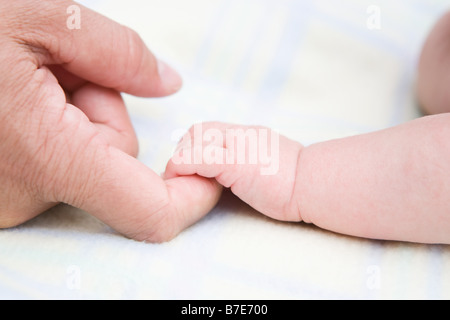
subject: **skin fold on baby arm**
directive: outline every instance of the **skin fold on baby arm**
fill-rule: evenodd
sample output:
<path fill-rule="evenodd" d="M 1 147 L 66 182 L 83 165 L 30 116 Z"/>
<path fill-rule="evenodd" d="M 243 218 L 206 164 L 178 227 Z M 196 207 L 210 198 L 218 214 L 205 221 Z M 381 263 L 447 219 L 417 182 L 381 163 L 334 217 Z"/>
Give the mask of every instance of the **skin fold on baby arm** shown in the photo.
<path fill-rule="evenodd" d="M 278 171 L 264 174 L 262 169 L 267 168 L 267 161 L 250 162 L 254 140 L 248 139 L 246 144 L 238 145 L 236 132 L 249 137 L 248 132 L 263 132 L 261 127 L 239 126 L 222 123 L 205 123 L 194 126 L 183 139 L 173 158 L 168 162 L 165 179 L 195 174 L 209 178 L 213 178 L 255 209 L 272 218 L 283 221 L 303 221 L 331 231 L 358 237 L 426 243 L 450 243 L 450 158 L 450 146 L 448 142 L 450 131 L 450 115 L 443 114 L 424 117 L 402 125 L 376 132 L 313 144 L 307 147 L 267 129 L 265 135 L 256 135 L 258 148 L 273 148 L 269 151 L 271 162 L 279 161 Z M 223 134 L 224 139 L 212 139 L 206 134 L 213 129 L 218 130 Z M 276 151 L 267 136 L 275 136 L 278 140 Z M 194 132 L 200 126 L 203 133 L 201 140 Z M 237 158 L 243 151 L 246 160 L 239 162 Z M 231 130 L 234 134 L 234 144 L 227 136 Z M 246 150 L 239 150 L 243 145 Z"/>

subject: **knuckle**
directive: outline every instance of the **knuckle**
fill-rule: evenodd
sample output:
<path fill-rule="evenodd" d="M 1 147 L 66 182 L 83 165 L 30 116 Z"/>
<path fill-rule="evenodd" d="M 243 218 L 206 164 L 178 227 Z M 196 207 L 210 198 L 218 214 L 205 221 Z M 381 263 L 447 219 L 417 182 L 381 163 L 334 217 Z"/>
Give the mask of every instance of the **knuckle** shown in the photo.
<path fill-rule="evenodd" d="M 105 154 L 107 145 L 102 139 L 101 135 L 93 128 L 88 123 L 82 114 L 76 110 L 66 108 L 61 117 L 55 124 L 56 129 L 41 139 L 39 143 L 40 147 L 36 153 L 39 160 L 33 174 L 35 175 L 36 184 L 40 189 L 46 201 L 57 202 L 62 202 L 77 206 L 84 202 L 91 194 L 90 189 L 94 183 L 87 183 L 99 178 L 98 177 L 102 172 L 94 169 L 99 167 L 95 164 L 106 161 L 101 155 Z M 72 138 L 77 136 L 77 140 Z"/>
<path fill-rule="evenodd" d="M 125 43 L 127 43 L 127 54 L 123 56 L 125 68 L 122 69 L 124 74 L 122 78 L 123 83 L 120 85 L 127 85 L 131 76 L 131 79 L 138 75 L 142 70 L 142 66 L 146 57 L 145 56 L 145 45 L 140 35 L 136 31 L 132 29 L 127 27 L 123 27 L 123 31 L 125 39 Z"/>
<path fill-rule="evenodd" d="M 139 33 L 132 29 L 127 27 L 124 27 L 125 32 L 128 42 L 129 47 L 129 51 L 132 57 L 134 57 L 137 55 L 142 55 L 143 41 Z"/>
<path fill-rule="evenodd" d="M 55 171 L 58 178 L 55 182 L 53 189 L 55 193 L 55 201 L 67 203 L 76 207 L 82 207 L 95 195 L 94 188 L 98 185 L 97 181 L 100 181 L 104 171 L 99 169 L 102 167 L 106 168 L 106 157 L 102 156 L 106 152 L 100 152 L 102 145 L 94 141 L 97 137 L 93 135 L 92 139 L 80 145 L 73 151 L 69 154 L 74 154 L 77 156 L 69 157 L 64 156 L 64 160 L 58 161 L 58 166 Z M 98 147 L 96 152 L 87 152 L 85 149 L 94 150 Z M 97 163 L 103 163 L 105 166 L 98 166 Z M 96 145 L 96 147 L 89 146 Z"/>

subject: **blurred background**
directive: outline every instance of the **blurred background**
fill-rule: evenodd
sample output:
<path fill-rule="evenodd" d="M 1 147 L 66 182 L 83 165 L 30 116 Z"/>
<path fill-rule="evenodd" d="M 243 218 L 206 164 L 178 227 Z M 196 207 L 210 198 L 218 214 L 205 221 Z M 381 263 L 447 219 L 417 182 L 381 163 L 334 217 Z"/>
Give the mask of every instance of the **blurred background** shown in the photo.
<path fill-rule="evenodd" d="M 213 120 L 236 123 L 265 125 L 305 144 L 378 130 L 411 120 L 421 115 L 415 97 L 416 67 L 422 45 L 433 24 L 450 6 L 447 0 L 176 0 L 92 0 L 81 3 L 137 31 L 153 52 L 180 72 L 185 82 L 182 90 L 169 98 L 145 99 L 124 95 L 140 141 L 140 159 L 157 172 L 162 172 L 180 136 L 194 123 Z M 0 298 L 175 299 L 277 299 L 450 298 L 450 250 L 445 246 L 387 242 L 352 238 L 320 230 L 312 226 L 275 222 L 255 212 L 230 195 L 226 193 L 218 206 L 204 219 L 184 232 L 172 242 L 160 245 L 139 243 L 122 237 L 86 213 L 70 207 L 60 206 L 17 228 L 0 231 Z"/>

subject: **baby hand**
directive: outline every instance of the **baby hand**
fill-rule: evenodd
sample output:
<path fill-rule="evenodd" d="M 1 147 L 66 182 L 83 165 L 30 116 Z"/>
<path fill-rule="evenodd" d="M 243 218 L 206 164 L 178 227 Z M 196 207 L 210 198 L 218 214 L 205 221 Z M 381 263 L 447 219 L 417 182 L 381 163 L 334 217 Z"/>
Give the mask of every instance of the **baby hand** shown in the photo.
<path fill-rule="evenodd" d="M 295 190 L 299 156 L 303 146 L 265 127 L 249 126 L 243 126 L 214 122 L 194 125 L 182 139 L 167 166 L 164 178 L 171 178 L 195 174 L 209 178 L 214 178 L 222 185 L 228 188 L 242 200 L 257 210 L 274 219 L 285 221 L 301 221 Z"/>

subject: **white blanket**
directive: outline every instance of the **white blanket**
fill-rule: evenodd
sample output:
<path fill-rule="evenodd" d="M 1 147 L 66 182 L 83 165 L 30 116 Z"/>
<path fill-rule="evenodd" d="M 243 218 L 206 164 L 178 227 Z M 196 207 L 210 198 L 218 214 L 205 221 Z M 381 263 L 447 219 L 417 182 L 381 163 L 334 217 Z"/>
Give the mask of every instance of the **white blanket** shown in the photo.
<path fill-rule="evenodd" d="M 112 1 L 83 1 L 82 3 L 138 31 L 154 53 L 171 64 L 184 76 L 184 87 L 177 95 L 160 99 L 143 99 L 125 96 L 140 142 L 142 161 L 157 172 L 162 172 L 180 135 L 194 123 L 208 120 L 265 125 L 305 144 L 386 128 L 420 116 L 414 94 L 416 65 L 423 41 L 435 21 L 448 7 L 446 0 L 368 0 L 218 0 Z M 121 236 L 85 212 L 65 206 L 59 206 L 19 227 L 0 231 L 0 298 L 7 299 L 309 299 L 450 299 L 450 250 L 448 246 L 367 240 L 336 234 L 309 225 L 276 222 L 254 211 L 227 192 L 216 208 L 206 217 L 169 243 L 157 245 L 140 243 Z"/>

